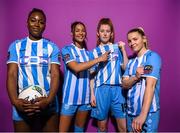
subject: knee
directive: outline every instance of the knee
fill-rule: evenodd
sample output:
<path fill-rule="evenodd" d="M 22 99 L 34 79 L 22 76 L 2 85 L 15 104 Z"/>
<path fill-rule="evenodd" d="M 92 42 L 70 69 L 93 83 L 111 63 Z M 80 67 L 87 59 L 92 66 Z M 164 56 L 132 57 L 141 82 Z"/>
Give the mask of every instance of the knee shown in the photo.
<path fill-rule="evenodd" d="M 127 130 L 126 125 L 120 125 L 122 126 L 118 126 L 119 133 L 120 132 L 127 132 Z"/>
<path fill-rule="evenodd" d="M 107 127 L 103 125 L 102 127 L 102 125 L 98 127 L 98 132 L 107 132 Z"/>

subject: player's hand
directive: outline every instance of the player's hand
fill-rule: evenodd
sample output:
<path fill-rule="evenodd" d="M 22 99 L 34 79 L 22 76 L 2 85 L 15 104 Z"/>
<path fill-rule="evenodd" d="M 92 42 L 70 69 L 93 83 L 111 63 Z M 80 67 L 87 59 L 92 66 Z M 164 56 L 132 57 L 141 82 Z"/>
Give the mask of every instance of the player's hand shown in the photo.
<path fill-rule="evenodd" d="M 17 110 L 21 112 L 25 112 L 26 108 L 32 104 L 28 101 L 23 99 L 17 99 L 16 101 L 15 99 L 14 105 L 17 109 Z"/>
<path fill-rule="evenodd" d="M 142 132 L 142 129 L 146 119 L 146 115 L 143 115 L 141 114 L 135 118 L 132 123 L 132 128 L 134 132 Z"/>
<path fill-rule="evenodd" d="M 126 49 L 125 48 L 125 42 L 121 41 L 118 42 L 118 47 L 122 50 Z"/>
<path fill-rule="evenodd" d="M 98 57 L 99 62 L 106 62 L 108 59 L 108 57 L 110 53 L 110 51 L 106 51 L 108 52 L 105 52 L 102 56 Z"/>
<path fill-rule="evenodd" d="M 31 102 L 23 99 L 17 99 L 15 102 L 15 106 L 17 109 L 19 111 L 26 114 L 26 115 L 30 116 L 34 114 L 37 107 L 34 107 L 32 103 L 31 105 Z"/>
<path fill-rule="evenodd" d="M 96 107 L 96 100 L 95 95 L 91 95 L 91 105 L 92 107 Z"/>
<path fill-rule="evenodd" d="M 36 98 L 34 102 L 35 105 L 39 107 L 40 110 L 42 110 L 48 107 L 49 103 L 48 99 L 46 98 L 48 97 L 38 97 L 40 98 Z"/>
<path fill-rule="evenodd" d="M 144 74 L 144 67 L 142 66 L 138 67 L 137 66 L 136 73 L 136 78 L 139 79 L 142 77 L 140 76 Z"/>

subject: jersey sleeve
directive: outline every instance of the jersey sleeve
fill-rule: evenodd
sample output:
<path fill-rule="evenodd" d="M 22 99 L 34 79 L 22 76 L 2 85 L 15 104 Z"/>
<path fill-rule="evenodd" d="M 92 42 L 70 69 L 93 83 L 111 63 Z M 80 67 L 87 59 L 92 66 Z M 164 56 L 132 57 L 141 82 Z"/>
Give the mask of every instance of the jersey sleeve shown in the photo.
<path fill-rule="evenodd" d="M 60 51 L 58 47 L 54 44 L 53 46 L 53 50 L 51 55 L 50 58 L 51 64 L 59 64 L 60 66 Z"/>
<path fill-rule="evenodd" d="M 13 42 L 10 46 L 8 50 L 8 55 L 7 64 L 12 63 L 18 63 L 18 58 L 16 46 L 16 42 Z"/>
<path fill-rule="evenodd" d="M 75 59 L 71 51 L 68 47 L 64 47 L 62 50 L 62 58 L 65 63 L 66 64 L 72 61 L 75 61 Z"/>
<path fill-rule="evenodd" d="M 144 75 L 141 76 L 146 77 L 152 77 L 156 79 L 158 79 L 159 75 L 160 77 L 161 65 L 161 60 L 160 56 L 156 53 L 150 53 L 147 58 L 147 61 L 145 62 L 144 67 L 146 66 L 150 66 L 151 67 L 151 71 L 150 69 L 149 72 L 144 74 Z"/>
<path fill-rule="evenodd" d="M 89 58 L 90 60 L 94 60 L 95 59 L 95 55 L 94 54 L 95 50 L 91 51 L 89 53 Z M 96 64 L 90 68 L 90 73 L 92 73 L 96 72 L 97 68 L 99 63 L 97 64 Z"/>

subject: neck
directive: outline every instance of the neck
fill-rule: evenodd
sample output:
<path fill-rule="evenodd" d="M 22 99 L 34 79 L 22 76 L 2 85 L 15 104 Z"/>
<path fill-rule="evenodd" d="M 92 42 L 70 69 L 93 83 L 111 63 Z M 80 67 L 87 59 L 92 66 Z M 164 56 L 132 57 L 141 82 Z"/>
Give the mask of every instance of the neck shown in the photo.
<path fill-rule="evenodd" d="M 83 47 L 82 46 L 83 44 L 82 43 L 74 42 L 74 43 L 78 48 L 82 49 Z"/>
<path fill-rule="evenodd" d="M 42 36 L 36 37 L 32 37 L 34 36 L 29 35 L 29 38 L 34 41 L 36 41 L 42 39 Z"/>
<path fill-rule="evenodd" d="M 111 45 L 113 43 L 109 42 L 105 43 L 101 42 L 100 45 L 107 45 L 105 44 Z"/>
<path fill-rule="evenodd" d="M 147 50 L 144 46 L 137 54 L 138 57 L 142 56 Z"/>

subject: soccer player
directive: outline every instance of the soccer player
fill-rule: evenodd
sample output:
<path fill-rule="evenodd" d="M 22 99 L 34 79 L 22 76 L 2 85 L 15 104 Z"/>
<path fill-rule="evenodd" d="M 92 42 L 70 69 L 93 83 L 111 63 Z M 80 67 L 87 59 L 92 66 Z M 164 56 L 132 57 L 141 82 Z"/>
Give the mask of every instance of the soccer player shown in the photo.
<path fill-rule="evenodd" d="M 128 64 L 124 73 L 122 82 L 123 88 L 128 89 L 127 104 L 127 127 L 129 132 L 133 131 L 136 132 L 157 132 L 159 120 L 159 111 L 160 107 L 159 102 L 160 80 L 161 63 L 161 59 L 159 55 L 156 53 L 148 49 L 147 39 L 143 29 L 141 28 L 135 28 L 130 30 L 127 34 L 127 35 L 129 46 L 133 51 L 135 53 L 136 57 L 131 59 Z"/>
<path fill-rule="evenodd" d="M 11 102 L 13 106 L 13 112 L 14 130 L 18 132 L 45 131 L 58 131 L 58 107 L 56 95 L 58 89 L 59 83 L 59 67 L 60 63 L 58 58 L 60 54 L 58 47 L 52 42 L 48 40 L 43 38 L 42 35 L 45 29 L 46 25 L 46 16 L 44 12 L 40 9 L 33 8 L 29 13 L 27 21 L 27 25 L 29 33 L 28 37 L 24 38 L 20 40 L 17 40 L 10 45 L 8 52 L 9 55 L 7 63 L 8 68 L 7 77 L 7 89 Z M 33 101 L 29 101 L 24 99 L 18 99 L 18 94 L 26 88 L 32 85 L 38 85 L 45 89 L 48 96 L 46 97 L 39 97 Z"/>
<path fill-rule="evenodd" d="M 85 25 L 81 22 L 77 21 L 73 23 L 72 22 L 71 29 L 72 40 L 73 42 L 69 45 L 65 46 L 62 50 L 62 58 L 64 62 L 64 69 L 65 75 L 64 74 L 63 94 L 62 105 L 60 113 L 61 113 L 60 120 L 59 131 L 62 132 L 68 132 L 73 118 L 75 115 L 75 122 L 74 131 L 77 132 L 84 132 L 84 128 L 88 115 L 90 109 L 91 111 L 90 98 L 89 71 L 88 69 L 97 63 L 107 61 L 108 57 L 108 52 L 107 52 L 103 55 L 100 57 L 93 60 L 89 60 L 89 53 L 86 48 L 86 38 L 87 34 Z"/>
<path fill-rule="evenodd" d="M 91 105 L 95 108 L 92 108 L 91 116 L 97 119 L 98 121 L 98 131 L 103 132 L 107 132 L 108 113 L 111 109 L 112 114 L 116 119 L 118 130 L 121 131 L 126 132 L 126 121 L 125 102 L 125 98 L 123 94 L 123 92 L 120 86 L 121 84 L 122 70 L 120 69 L 125 69 L 128 59 L 125 48 L 125 43 L 121 41 L 116 44 L 114 42 L 115 33 L 114 32 L 114 28 L 112 22 L 109 18 L 102 18 L 99 22 L 98 26 L 97 27 L 97 47 L 93 50 L 92 54 L 92 58 L 96 58 L 103 54 L 104 52 L 109 51 L 110 51 L 108 62 L 103 63 L 99 63 L 93 70 L 96 74 L 94 78 L 94 85 L 95 86 L 91 85 Z M 92 85 L 93 84 L 93 80 L 91 80 Z"/>

